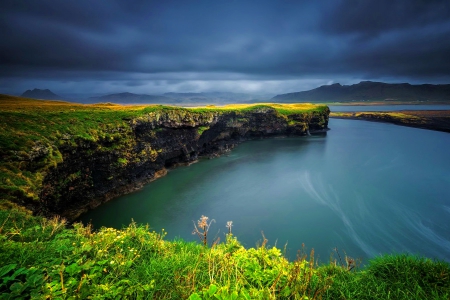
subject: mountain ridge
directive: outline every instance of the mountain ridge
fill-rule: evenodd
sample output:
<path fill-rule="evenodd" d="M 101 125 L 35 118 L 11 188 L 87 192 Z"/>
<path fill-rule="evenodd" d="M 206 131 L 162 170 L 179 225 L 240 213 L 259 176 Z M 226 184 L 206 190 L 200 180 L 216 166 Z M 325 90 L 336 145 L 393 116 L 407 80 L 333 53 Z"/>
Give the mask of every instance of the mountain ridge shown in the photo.
<path fill-rule="evenodd" d="M 442 84 L 438 85 L 428 84 L 413 85 L 408 83 L 399 83 L 393 84 L 380 82 L 366 81 L 361 81 L 360 83 L 351 85 L 342 85 L 338 83 L 328 85 L 324 85 L 311 90 L 277 95 L 270 100 L 277 102 L 339 102 L 364 101 L 446 101 L 450 102 L 450 84 Z"/>
<path fill-rule="evenodd" d="M 26 90 L 23 94 L 22 92 L 21 97 L 31 98 L 35 99 L 54 100 L 60 100 L 64 98 L 52 92 L 51 90 L 47 89 L 39 89 L 35 88 L 32 90 Z"/>

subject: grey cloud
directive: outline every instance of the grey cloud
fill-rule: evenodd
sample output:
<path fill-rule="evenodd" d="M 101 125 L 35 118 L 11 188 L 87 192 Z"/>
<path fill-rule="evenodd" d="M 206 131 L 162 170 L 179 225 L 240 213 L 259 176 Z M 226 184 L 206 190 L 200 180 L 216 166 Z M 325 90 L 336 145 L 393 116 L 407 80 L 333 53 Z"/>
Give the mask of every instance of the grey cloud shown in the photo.
<path fill-rule="evenodd" d="M 0 3 L 0 30 L 4 37 L 0 47 L 0 80 L 14 86 L 23 86 L 19 82 L 40 80 L 56 86 L 68 86 L 65 81 L 92 89 L 96 84 L 103 89 L 120 86 L 125 89 L 157 88 L 177 86 L 196 89 L 206 86 L 206 82 L 225 82 L 221 86 L 229 88 L 229 82 L 240 82 L 298 80 L 315 80 L 319 81 L 388 78 L 414 81 L 425 80 L 432 82 L 450 79 L 449 50 L 450 17 L 448 1 L 421 1 L 417 0 L 381 1 L 200 1 L 64 1 L 20 1 L 5 0 Z M 8 89 L 4 83 L 2 90 Z"/>
<path fill-rule="evenodd" d="M 445 0 L 382 0 L 376 1 L 343 0 L 331 2 L 325 7 L 323 17 L 321 21 L 321 28 L 330 33 L 357 34 L 372 36 L 388 31 L 414 27 L 416 28 L 430 24 L 448 21 L 450 16 L 450 3 Z"/>

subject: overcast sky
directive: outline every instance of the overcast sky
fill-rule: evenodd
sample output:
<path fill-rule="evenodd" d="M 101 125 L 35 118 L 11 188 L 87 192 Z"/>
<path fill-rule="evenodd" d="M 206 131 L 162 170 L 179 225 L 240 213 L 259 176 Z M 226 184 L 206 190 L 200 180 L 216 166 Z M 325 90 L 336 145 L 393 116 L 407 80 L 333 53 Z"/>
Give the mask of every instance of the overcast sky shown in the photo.
<path fill-rule="evenodd" d="M 159 0 L 155 1 L 81 0 L 72 1 L 58 0 L 1 0 L 0 5 L 0 93 L 20 94 L 27 89 L 48 88 L 58 94 L 82 93 L 99 94 L 122 92 L 145 93 L 223 91 L 277 94 L 305 90 L 332 83 L 351 84 L 364 80 L 419 83 L 450 83 L 450 1 L 446 0 L 346 0 L 280 0 L 276 1 L 212 0 Z"/>

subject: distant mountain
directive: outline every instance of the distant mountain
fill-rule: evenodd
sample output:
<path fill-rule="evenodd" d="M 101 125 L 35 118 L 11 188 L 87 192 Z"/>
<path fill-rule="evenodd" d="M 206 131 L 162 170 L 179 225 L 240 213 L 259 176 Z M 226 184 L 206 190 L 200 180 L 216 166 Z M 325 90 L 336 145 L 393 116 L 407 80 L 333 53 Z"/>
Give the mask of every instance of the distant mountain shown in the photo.
<path fill-rule="evenodd" d="M 136 94 L 127 92 L 122 93 L 112 94 L 96 97 L 92 97 L 88 98 L 89 102 L 109 102 L 125 104 L 142 104 L 147 103 L 145 104 L 156 103 L 174 103 L 173 99 L 168 97 L 157 95 Z"/>
<path fill-rule="evenodd" d="M 55 94 L 48 89 L 46 89 L 44 90 L 35 88 L 35 89 L 26 91 L 20 96 L 22 97 L 38 99 L 53 100 L 61 100 L 64 98 L 60 96 Z"/>
<path fill-rule="evenodd" d="M 278 95 L 272 98 L 272 102 L 343 102 L 369 100 L 370 101 L 445 101 L 450 103 L 450 84 L 440 85 L 425 84 L 419 85 L 412 85 L 407 83 L 395 84 L 391 84 L 379 82 L 364 81 L 353 85 L 341 85 L 338 83 L 330 85 L 324 85 L 312 90 Z"/>

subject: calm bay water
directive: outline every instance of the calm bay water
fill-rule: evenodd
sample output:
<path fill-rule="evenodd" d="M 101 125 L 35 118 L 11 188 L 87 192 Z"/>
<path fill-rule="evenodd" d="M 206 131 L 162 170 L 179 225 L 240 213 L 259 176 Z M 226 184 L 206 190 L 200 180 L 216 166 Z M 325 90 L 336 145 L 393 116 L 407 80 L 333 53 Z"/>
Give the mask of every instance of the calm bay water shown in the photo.
<path fill-rule="evenodd" d="M 193 224 L 202 214 L 217 220 L 211 227 L 210 235 L 224 239 L 226 221 L 233 220 L 233 232 L 246 247 L 254 247 L 261 238 L 261 230 L 271 244 L 283 248 L 286 244 L 287 254 L 292 260 L 303 242 L 308 249 L 314 248 L 321 262 L 327 262 L 334 247 L 366 262 L 368 258 L 382 253 L 409 252 L 450 261 L 450 159 L 447 152 L 450 147 L 450 134 L 373 122 L 331 119 L 329 125 L 331 129 L 326 135 L 294 138 L 282 138 L 251 141 L 241 144 L 228 155 L 171 170 L 168 175 L 149 184 L 142 190 L 113 200 L 83 216 L 81 221 L 90 222 L 97 228 L 104 226 L 119 228 L 130 223 L 132 218 L 139 223 L 146 223 L 159 232 L 163 227 L 168 233 L 168 239 L 179 237 L 188 240 L 197 240 L 192 234 Z"/>

